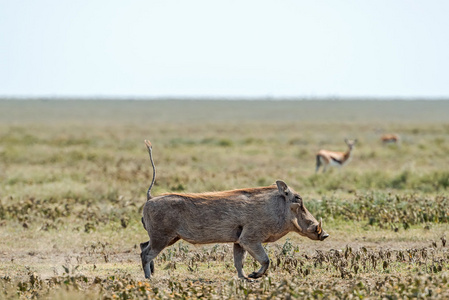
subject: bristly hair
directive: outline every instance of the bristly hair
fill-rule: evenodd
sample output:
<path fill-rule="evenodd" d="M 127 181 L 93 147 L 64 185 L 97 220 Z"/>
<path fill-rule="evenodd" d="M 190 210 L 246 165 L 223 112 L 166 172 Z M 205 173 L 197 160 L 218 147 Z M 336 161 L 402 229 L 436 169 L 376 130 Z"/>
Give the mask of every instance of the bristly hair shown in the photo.
<path fill-rule="evenodd" d="M 270 186 L 255 188 L 249 188 L 232 190 L 215 192 L 195 193 L 169 193 L 163 194 L 160 196 L 168 195 L 172 195 L 181 197 L 186 199 L 195 200 L 209 200 L 225 198 L 232 198 L 240 195 L 244 195 L 250 197 L 254 196 L 254 195 L 272 191 L 277 190 L 277 187 L 274 185 Z"/>

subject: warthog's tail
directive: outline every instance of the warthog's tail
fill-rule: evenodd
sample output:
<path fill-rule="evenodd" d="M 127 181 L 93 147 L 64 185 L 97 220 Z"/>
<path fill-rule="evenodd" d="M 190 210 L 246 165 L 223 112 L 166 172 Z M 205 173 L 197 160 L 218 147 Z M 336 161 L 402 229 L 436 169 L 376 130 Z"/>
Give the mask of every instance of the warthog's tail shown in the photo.
<path fill-rule="evenodd" d="M 150 142 L 151 141 L 145 140 L 145 144 L 147 148 L 149 153 L 150 159 L 153 169 L 153 176 L 151 184 L 147 192 L 147 201 L 151 199 L 152 198 L 151 193 L 151 189 L 153 186 L 155 181 L 156 171 L 152 156 L 152 146 Z"/>

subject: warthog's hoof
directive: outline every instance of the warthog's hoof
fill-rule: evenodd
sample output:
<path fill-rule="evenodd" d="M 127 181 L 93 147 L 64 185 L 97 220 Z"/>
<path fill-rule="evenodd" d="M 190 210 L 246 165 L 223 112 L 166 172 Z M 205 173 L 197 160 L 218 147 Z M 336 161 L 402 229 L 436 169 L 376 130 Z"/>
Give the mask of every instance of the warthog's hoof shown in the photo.
<path fill-rule="evenodd" d="M 248 278 L 251 278 L 256 279 L 262 277 L 263 274 L 260 274 L 256 272 L 251 273 L 249 276 L 248 274 Z"/>
<path fill-rule="evenodd" d="M 253 282 L 255 281 L 245 276 L 243 277 L 238 277 L 238 279 L 248 282 Z"/>

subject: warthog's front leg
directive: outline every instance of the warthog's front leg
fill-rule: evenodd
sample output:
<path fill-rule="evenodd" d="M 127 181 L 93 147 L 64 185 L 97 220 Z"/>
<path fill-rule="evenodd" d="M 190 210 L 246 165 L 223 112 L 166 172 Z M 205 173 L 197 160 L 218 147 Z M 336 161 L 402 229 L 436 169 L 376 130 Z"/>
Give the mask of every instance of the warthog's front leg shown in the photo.
<path fill-rule="evenodd" d="M 242 279 L 247 279 L 247 278 L 243 270 L 243 262 L 245 257 L 246 251 L 244 248 L 237 243 L 235 243 L 234 246 L 234 265 L 237 270 L 238 274 L 238 277 Z"/>
<path fill-rule="evenodd" d="M 264 275 L 266 272 L 269 266 L 270 261 L 261 243 L 257 243 L 245 244 L 240 243 L 250 254 L 253 257 L 261 264 L 261 268 L 256 272 L 251 273 L 248 277 L 251 278 L 258 278 Z"/>

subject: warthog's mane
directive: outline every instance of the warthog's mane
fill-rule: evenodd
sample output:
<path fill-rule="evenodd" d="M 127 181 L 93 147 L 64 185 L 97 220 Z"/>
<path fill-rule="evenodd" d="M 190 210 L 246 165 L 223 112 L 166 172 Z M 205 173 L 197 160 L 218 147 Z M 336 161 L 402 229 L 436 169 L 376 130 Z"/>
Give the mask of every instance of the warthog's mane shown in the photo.
<path fill-rule="evenodd" d="M 196 200 L 203 200 L 226 199 L 230 199 L 235 198 L 239 196 L 246 196 L 250 198 L 259 194 L 269 193 L 278 190 L 276 184 L 271 186 L 254 188 L 249 188 L 239 189 L 224 191 L 213 192 L 197 193 L 165 193 L 160 196 L 177 196 L 181 197 L 185 199 Z"/>

